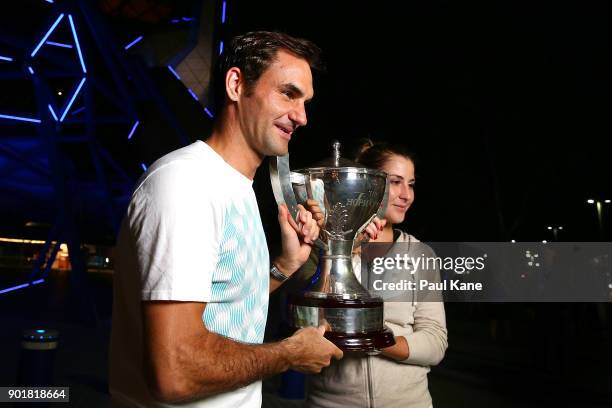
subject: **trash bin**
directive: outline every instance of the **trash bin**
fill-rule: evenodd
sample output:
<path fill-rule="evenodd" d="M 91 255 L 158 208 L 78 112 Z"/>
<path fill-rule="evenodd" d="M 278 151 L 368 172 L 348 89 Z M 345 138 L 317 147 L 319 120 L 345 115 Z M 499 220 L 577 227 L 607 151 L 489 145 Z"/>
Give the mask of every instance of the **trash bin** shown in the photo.
<path fill-rule="evenodd" d="M 51 329 L 42 329 L 28 329 L 23 331 L 21 346 L 21 351 L 17 382 L 19 386 L 43 387 L 56 385 L 54 382 L 54 365 L 55 355 L 58 343 L 58 331 Z"/>

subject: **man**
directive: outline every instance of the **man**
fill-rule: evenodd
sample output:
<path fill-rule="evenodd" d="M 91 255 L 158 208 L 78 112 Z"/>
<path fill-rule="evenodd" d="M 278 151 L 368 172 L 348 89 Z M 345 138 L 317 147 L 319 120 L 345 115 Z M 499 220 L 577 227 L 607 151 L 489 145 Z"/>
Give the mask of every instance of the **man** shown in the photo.
<path fill-rule="evenodd" d="M 119 235 L 111 343 L 110 387 L 114 402 L 121 406 L 143 407 L 180 405 L 191 407 L 259 407 L 261 403 L 261 378 L 290 369 L 313 373 L 330 364 L 331 357 L 342 358 L 342 352 L 323 337 L 324 327 L 302 329 L 279 343 L 262 344 L 268 304 L 268 291 L 279 287 L 280 281 L 269 281 L 268 252 L 252 186 L 255 171 L 265 156 L 286 154 L 293 131 L 307 123 L 305 105 L 313 96 L 311 66 L 316 66 L 319 51 L 315 44 L 280 33 L 255 32 L 234 38 L 221 61 L 223 104 L 210 137 L 164 156 L 152 165 L 137 184 Z M 306 261 L 320 229 L 311 213 L 301 207 L 297 225 L 285 206 L 279 208 L 283 252 L 274 262 L 274 276 L 291 275 Z"/>

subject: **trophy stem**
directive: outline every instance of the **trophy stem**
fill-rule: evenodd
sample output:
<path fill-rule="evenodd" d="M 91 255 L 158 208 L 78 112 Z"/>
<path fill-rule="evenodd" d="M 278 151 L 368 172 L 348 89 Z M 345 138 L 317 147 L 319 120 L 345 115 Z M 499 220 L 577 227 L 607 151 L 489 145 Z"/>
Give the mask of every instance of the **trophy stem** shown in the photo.
<path fill-rule="evenodd" d="M 351 253 L 353 241 L 342 240 L 344 241 L 329 241 L 327 251 L 321 253 L 318 266 L 317 271 L 311 285 L 307 290 L 310 297 L 330 297 L 339 299 L 356 298 L 367 299 L 371 297 L 367 291 L 360 284 L 355 275 L 353 270 Z"/>

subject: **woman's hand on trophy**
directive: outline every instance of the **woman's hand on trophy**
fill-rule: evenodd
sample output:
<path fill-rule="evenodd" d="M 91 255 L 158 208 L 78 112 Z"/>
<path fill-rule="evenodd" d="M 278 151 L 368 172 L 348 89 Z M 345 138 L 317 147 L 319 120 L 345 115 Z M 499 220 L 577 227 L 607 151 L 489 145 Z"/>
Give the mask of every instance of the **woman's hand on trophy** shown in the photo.
<path fill-rule="evenodd" d="M 384 348 L 381 351 L 384 356 L 391 358 L 397 361 L 403 361 L 407 359 L 410 355 L 410 349 L 407 340 L 404 336 L 395 336 L 395 344 L 392 346 Z"/>
<path fill-rule="evenodd" d="M 280 272 L 287 276 L 291 275 L 308 260 L 311 249 L 311 245 L 319 236 L 320 229 L 311 212 L 305 209 L 302 205 L 298 205 L 298 210 L 297 222 L 293 220 L 285 204 L 279 205 L 279 213 L 278 217 L 281 230 L 282 249 L 282 253 L 274 262 Z"/>
<path fill-rule="evenodd" d="M 383 230 L 387 222 L 387 219 L 379 219 L 378 217 L 374 217 L 374 218 L 358 236 L 357 239 L 362 240 L 365 234 L 370 241 L 376 240 L 380 234 Z"/>

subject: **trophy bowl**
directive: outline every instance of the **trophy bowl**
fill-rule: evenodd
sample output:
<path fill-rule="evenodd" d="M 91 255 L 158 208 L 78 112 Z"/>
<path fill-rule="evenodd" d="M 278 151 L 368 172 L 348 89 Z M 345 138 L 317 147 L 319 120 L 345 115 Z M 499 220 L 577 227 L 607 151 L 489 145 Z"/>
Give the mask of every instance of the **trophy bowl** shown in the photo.
<path fill-rule="evenodd" d="M 291 327 L 298 328 L 327 324 L 328 328 L 325 337 L 345 351 L 358 351 L 374 354 L 395 343 L 392 332 L 384 325 L 383 300 L 370 294 L 360 283 L 353 270 L 352 259 L 354 248 L 365 240 L 359 238 L 363 230 L 377 215 L 382 219 L 387 202 L 388 183 L 386 174 L 340 158 L 339 143 L 335 141 L 332 159 L 311 167 L 293 171 L 289 170 L 288 155 L 271 160 L 271 179 L 276 199 L 280 203 L 286 203 L 295 219 L 298 204 L 310 199 L 316 200 L 324 215 L 323 226 L 316 245 L 319 249 L 319 262 L 310 284 L 304 291 L 289 297 L 289 318 Z"/>

